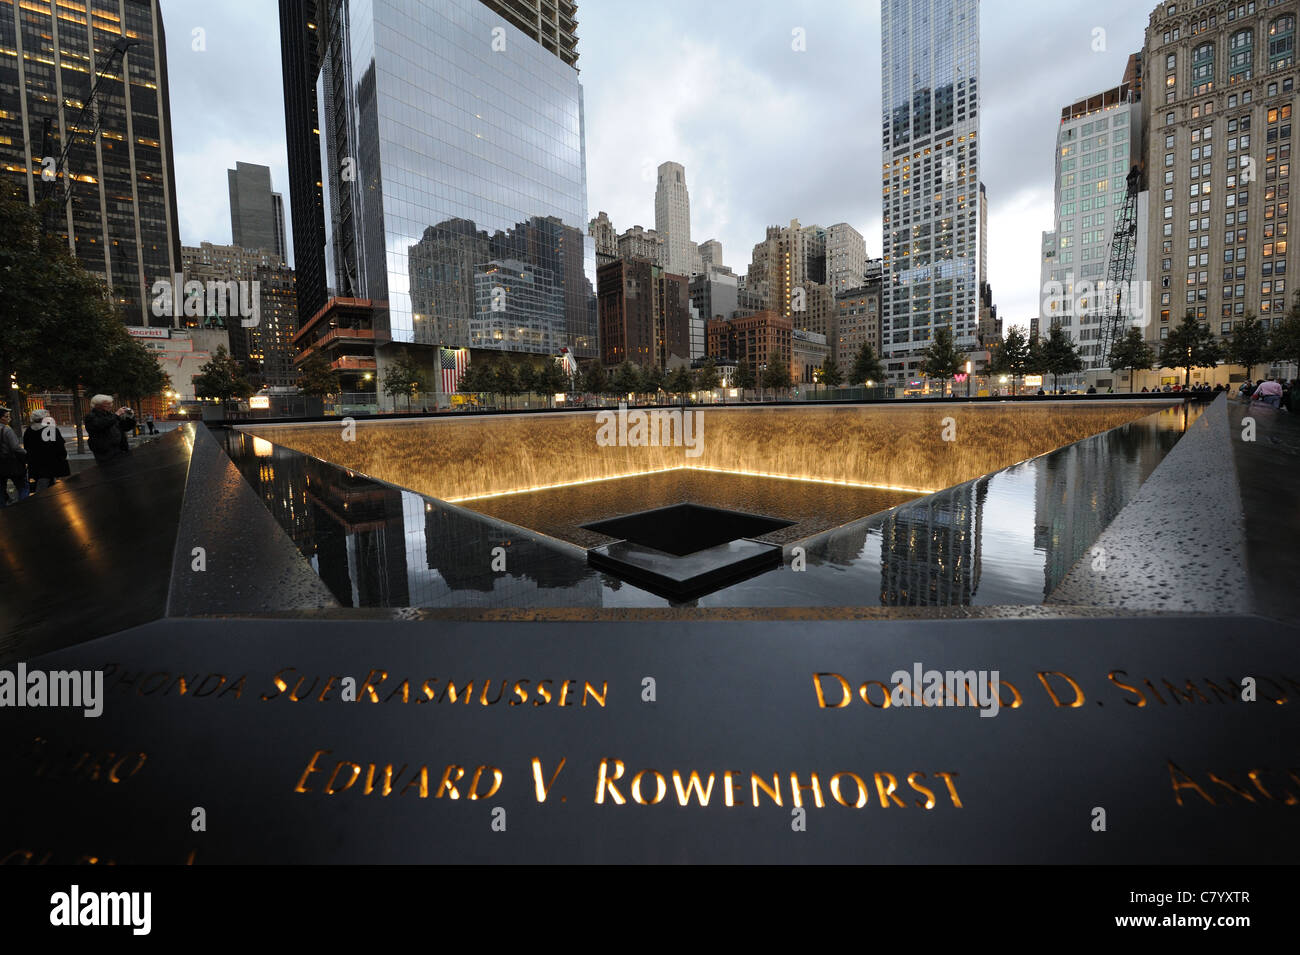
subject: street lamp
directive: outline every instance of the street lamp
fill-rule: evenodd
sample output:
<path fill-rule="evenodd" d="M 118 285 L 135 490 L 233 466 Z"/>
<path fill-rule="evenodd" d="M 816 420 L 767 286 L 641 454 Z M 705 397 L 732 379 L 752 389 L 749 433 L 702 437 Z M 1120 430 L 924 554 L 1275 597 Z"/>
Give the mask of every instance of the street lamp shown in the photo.
<path fill-rule="evenodd" d="M 971 382 L 972 362 L 971 360 L 967 360 L 965 364 L 967 391 L 966 397 L 969 399 L 970 395 Z"/>

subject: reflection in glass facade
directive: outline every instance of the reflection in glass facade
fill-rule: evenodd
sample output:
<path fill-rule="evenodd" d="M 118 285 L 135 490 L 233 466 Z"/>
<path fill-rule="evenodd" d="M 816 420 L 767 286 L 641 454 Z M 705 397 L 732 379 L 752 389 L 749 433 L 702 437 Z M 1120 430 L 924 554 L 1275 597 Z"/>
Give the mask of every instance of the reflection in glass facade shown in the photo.
<path fill-rule="evenodd" d="M 958 348 L 974 349 L 977 343 L 980 205 L 977 139 L 979 124 L 979 0 L 882 0 L 883 289 L 882 302 L 882 348 L 887 359 L 924 349 L 938 327 L 950 326 Z M 905 370 L 901 363 L 890 367 L 896 378 Z"/>
<path fill-rule="evenodd" d="M 91 0 L 73 3 L 50 0 L 0 0 L 0 173 L 30 202 L 40 202 L 48 193 L 57 203 L 49 227 L 88 270 L 105 277 L 126 322 L 134 326 L 171 322 L 152 316 L 150 285 L 179 271 L 180 263 L 163 20 L 157 0 Z M 108 64 L 116 44 L 130 43 L 123 68 L 104 75 L 94 104 L 99 123 L 97 136 L 93 118 L 76 124 L 92 84 Z M 63 175 L 53 184 L 42 180 L 43 157 L 57 158 L 70 143 Z"/>
<path fill-rule="evenodd" d="M 478 0 L 333 0 L 321 4 L 322 56 L 317 92 L 324 185 L 327 282 L 330 296 L 372 301 L 376 344 L 405 343 L 553 354 L 566 345 L 581 357 L 596 355 L 595 248 L 587 235 L 583 100 L 576 67 Z"/>

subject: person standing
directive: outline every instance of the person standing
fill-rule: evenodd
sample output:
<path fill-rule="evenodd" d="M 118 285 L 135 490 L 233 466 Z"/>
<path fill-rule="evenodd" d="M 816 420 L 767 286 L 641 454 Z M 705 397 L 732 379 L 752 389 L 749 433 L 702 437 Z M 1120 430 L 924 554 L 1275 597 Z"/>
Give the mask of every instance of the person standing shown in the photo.
<path fill-rule="evenodd" d="M 121 418 L 112 411 L 112 397 L 98 393 L 91 400 L 91 412 L 84 417 L 84 422 L 89 438 L 88 443 L 97 463 L 102 466 L 114 462 L 129 452 L 126 436 L 121 424 Z"/>
<path fill-rule="evenodd" d="M 26 458 L 27 452 L 11 426 L 12 416 L 9 408 L 0 406 L 0 507 L 9 506 L 8 484 L 11 480 L 15 486 L 18 501 L 27 498 L 30 492 L 27 475 Z"/>
<path fill-rule="evenodd" d="M 23 443 L 27 453 L 29 478 L 35 485 L 34 490 L 38 492 L 52 486 L 59 477 L 68 477 L 71 473 L 67 458 L 66 444 L 63 436 L 53 419 L 45 409 L 37 409 L 32 414 L 28 426 L 23 435 Z"/>
<path fill-rule="evenodd" d="M 157 433 L 155 426 L 155 419 L 153 413 L 148 413 L 145 418 L 148 434 L 153 435 Z"/>

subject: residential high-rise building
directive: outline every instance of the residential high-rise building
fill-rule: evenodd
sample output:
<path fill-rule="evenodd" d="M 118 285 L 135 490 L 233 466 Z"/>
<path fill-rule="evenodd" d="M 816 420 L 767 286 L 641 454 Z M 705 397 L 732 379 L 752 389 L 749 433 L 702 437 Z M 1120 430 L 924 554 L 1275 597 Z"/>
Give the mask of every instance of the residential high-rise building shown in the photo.
<path fill-rule="evenodd" d="M 270 170 L 267 166 L 238 162 L 235 169 L 228 170 L 228 182 L 232 231 L 232 245 L 255 249 L 265 249 L 273 252 L 283 261 L 287 260 L 283 206 L 281 195 L 272 191 Z"/>
<path fill-rule="evenodd" d="M 979 213 L 980 217 L 979 238 L 979 253 L 978 282 L 981 288 L 988 284 L 987 269 L 988 245 L 988 216 L 989 212 L 986 188 L 984 182 L 979 182 Z"/>
<path fill-rule="evenodd" d="M 978 315 L 979 203 L 979 0 L 882 0 L 883 289 L 882 294 L 883 345 L 888 372 L 895 382 L 914 372 L 937 328 L 949 327 L 958 348 L 974 348 Z"/>
<path fill-rule="evenodd" d="M 1132 89 L 1123 84 L 1073 103 L 1062 110 L 1056 139 L 1055 229 L 1044 234 L 1041 274 L 1040 326 L 1045 334 L 1057 325 L 1078 344 L 1086 371 L 1108 370 L 1108 355 L 1102 353 L 1104 324 L 1110 296 L 1105 287 L 1114 232 L 1125 208 L 1128 171 L 1141 160 L 1141 105 Z M 1139 197 L 1134 272 L 1129 281 L 1146 279 L 1146 194 Z"/>
<path fill-rule="evenodd" d="M 126 323 L 137 327 L 172 323 L 152 314 L 152 285 L 179 272 L 181 260 L 177 217 L 165 34 L 159 0 L 116 0 L 110 3 L 34 3 L 0 0 L 0 174 L 31 203 L 52 200 L 46 226 L 87 268 L 105 279 Z M 88 113 L 81 112 L 97 77 L 101 85 Z"/>
<path fill-rule="evenodd" d="M 597 346 L 594 243 L 587 235 L 583 94 L 576 67 L 574 3 L 548 0 L 370 0 L 366 4 L 320 0 L 315 23 L 321 54 L 316 82 L 323 180 L 327 303 L 304 321 L 304 329 L 338 322 L 328 302 L 349 311 L 362 301 L 372 310 L 376 380 L 399 355 L 410 354 L 437 382 L 438 346 L 553 356 L 566 346 L 575 357 L 594 357 Z M 460 305 L 446 313 L 420 310 L 428 304 L 454 301 Z M 474 262 L 462 257 L 471 233 Z M 468 324 L 454 317 L 471 313 Z"/>
<path fill-rule="evenodd" d="M 846 375 L 851 371 L 852 364 L 864 343 L 871 345 L 876 355 L 880 356 L 880 311 L 881 281 L 877 279 L 858 288 L 847 290 L 835 295 L 836 313 L 830 341 L 831 355 Z"/>
<path fill-rule="evenodd" d="M 1144 74 L 1143 127 L 1146 131 L 1146 183 L 1151 197 L 1147 242 L 1156 313 L 1146 330 L 1153 342 L 1164 339 L 1189 311 L 1217 336 L 1230 334 L 1235 323 L 1254 313 L 1266 329 L 1287 311 L 1292 297 L 1287 285 L 1288 236 L 1294 113 L 1297 107 L 1296 4 L 1258 1 L 1205 6 L 1184 1 L 1158 4 L 1150 16 L 1141 61 Z"/>
<path fill-rule="evenodd" d="M 788 227 L 768 226 L 765 240 L 755 245 L 746 281 L 746 288 L 762 296 L 763 307 L 774 310 L 788 317 L 805 308 L 809 289 L 812 284 L 823 284 L 825 279 L 825 231 L 817 226 L 802 227 L 796 218 Z"/>
<path fill-rule="evenodd" d="M 286 140 L 295 273 L 300 320 L 305 323 L 324 307 L 328 297 L 324 252 L 326 242 L 321 161 L 320 127 L 316 86 L 320 66 L 318 10 L 321 0 L 279 0 L 282 83 L 285 112 Z"/>
<path fill-rule="evenodd" d="M 867 258 L 865 240 L 861 233 L 846 223 L 838 223 L 826 228 L 826 282 L 835 294 L 860 286 L 864 283 Z"/>
<path fill-rule="evenodd" d="M 673 274 L 690 275 L 692 264 L 690 230 L 690 208 L 684 168 L 680 163 L 664 162 L 658 168 L 657 186 L 655 197 L 655 230 L 664 240 L 664 268 Z"/>

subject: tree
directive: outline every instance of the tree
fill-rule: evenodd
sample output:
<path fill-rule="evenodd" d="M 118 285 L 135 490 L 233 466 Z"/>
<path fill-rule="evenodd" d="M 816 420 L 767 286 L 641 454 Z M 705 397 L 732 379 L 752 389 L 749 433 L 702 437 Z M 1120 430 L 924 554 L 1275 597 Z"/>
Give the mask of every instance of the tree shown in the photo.
<path fill-rule="evenodd" d="M 457 392 L 488 394 L 492 393 L 495 384 L 491 365 L 487 360 L 469 361 L 456 387 Z"/>
<path fill-rule="evenodd" d="M 569 391 L 569 378 L 555 361 L 549 361 L 535 373 L 535 387 L 539 388 L 549 403 L 554 403 L 554 395 Z"/>
<path fill-rule="evenodd" d="M 873 347 L 867 342 L 863 342 L 855 358 L 849 382 L 853 385 L 862 385 L 869 381 L 876 382 L 884 379 L 884 370 L 874 351 Z"/>
<path fill-rule="evenodd" d="M 734 385 L 741 390 L 742 399 L 746 390 L 755 388 L 757 384 L 757 376 L 747 357 L 741 359 L 738 363 L 734 377 Z"/>
<path fill-rule="evenodd" d="M 609 393 L 611 386 L 603 366 L 599 360 L 591 362 L 581 376 L 580 390 L 599 396 L 603 396 Z"/>
<path fill-rule="evenodd" d="M 719 386 L 720 378 L 716 365 L 712 358 L 706 358 L 698 372 L 698 387 L 703 391 L 711 392 Z"/>
<path fill-rule="evenodd" d="M 125 398 L 138 409 L 143 399 L 158 396 L 171 386 L 171 380 L 159 364 L 153 353 L 137 340 L 127 335 L 117 340 L 109 352 L 102 373 L 94 382 L 95 390 Z"/>
<path fill-rule="evenodd" d="M 1049 336 L 1043 347 L 1043 361 L 1046 371 L 1053 376 L 1053 391 L 1059 390 L 1059 376 L 1079 373 L 1084 367 L 1078 345 L 1069 337 L 1059 325 L 1053 325 L 1049 332 Z"/>
<path fill-rule="evenodd" d="M 1141 329 L 1131 326 L 1122 338 L 1117 339 L 1113 344 L 1109 358 L 1109 366 L 1114 372 L 1125 371 L 1130 372 L 1130 392 L 1134 391 L 1135 379 L 1134 373 L 1138 370 L 1148 370 L 1152 368 L 1156 357 L 1154 349 L 1146 341 Z"/>
<path fill-rule="evenodd" d="M 1012 326 L 1008 331 L 1005 339 L 993 348 L 989 370 L 990 374 L 1011 376 L 1013 381 L 1013 391 L 1018 392 L 1019 379 L 1025 373 L 1028 354 L 1028 344 L 1025 333 L 1019 326 Z"/>
<path fill-rule="evenodd" d="M 399 395 L 405 395 L 409 411 L 412 397 L 427 389 L 427 382 L 422 368 L 414 357 L 408 352 L 403 351 L 384 373 L 382 385 L 384 393 L 395 399 Z"/>
<path fill-rule="evenodd" d="M 690 369 L 683 365 L 673 370 L 667 381 L 666 390 L 671 393 L 678 395 L 681 403 L 685 405 L 686 395 L 694 389 L 694 381 Z"/>
<path fill-rule="evenodd" d="M 789 363 L 783 359 L 779 352 L 773 351 L 769 355 L 766 367 L 763 372 L 762 384 L 765 389 L 769 387 L 773 389 L 774 395 L 777 390 L 789 388 L 791 384 L 791 373 Z"/>
<path fill-rule="evenodd" d="M 1221 348 L 1207 328 L 1203 328 L 1189 309 L 1180 324 L 1172 330 L 1162 344 L 1159 360 L 1163 367 L 1186 370 L 1184 387 L 1190 386 L 1190 374 L 1193 367 L 1215 368 L 1221 357 Z"/>
<path fill-rule="evenodd" d="M 55 236 L 44 233 L 41 210 L 28 206 L 26 196 L 12 186 L 0 200 L 0 388 L 7 399 L 11 375 L 20 385 L 19 396 L 31 390 L 67 390 L 73 394 L 79 452 L 85 449 L 82 427 L 84 388 L 107 375 L 107 366 L 116 349 L 130 338 L 102 279 L 84 269 Z"/>
<path fill-rule="evenodd" d="M 1225 344 L 1225 355 L 1228 361 L 1243 366 L 1248 379 L 1253 378 L 1253 367 L 1267 361 L 1269 349 L 1269 332 L 1261 326 L 1253 313 L 1249 313 L 1241 320 L 1236 322 L 1228 339 Z"/>
<path fill-rule="evenodd" d="M 543 386 L 537 369 L 529 362 L 525 361 L 517 366 L 518 381 L 522 393 L 537 393 Z"/>
<path fill-rule="evenodd" d="M 641 385 L 641 374 L 637 365 L 626 359 L 616 370 L 613 377 L 613 383 L 616 393 L 621 396 L 638 394 Z"/>
<path fill-rule="evenodd" d="M 232 400 L 245 399 L 253 393 L 253 388 L 246 378 L 242 364 L 230 355 L 224 346 L 218 346 L 211 359 L 200 367 L 200 371 L 193 380 L 196 397 L 219 399 L 225 410 Z"/>
<path fill-rule="evenodd" d="M 322 397 L 337 394 L 341 391 L 340 373 L 331 367 L 331 363 L 321 351 L 315 351 L 303 361 L 298 370 L 298 388 L 304 395 Z"/>
<path fill-rule="evenodd" d="M 650 395 L 657 401 L 659 392 L 666 389 L 666 376 L 663 369 L 656 365 L 639 370 L 639 383 L 637 392 Z"/>
<path fill-rule="evenodd" d="M 927 376 L 941 380 L 945 389 L 948 381 L 963 368 L 966 360 L 965 354 L 955 347 L 951 329 L 947 326 L 938 326 L 931 342 L 923 354 L 920 370 Z"/>
<path fill-rule="evenodd" d="M 1047 373 L 1046 358 L 1042 340 L 1036 336 L 1027 341 L 1023 363 L 1023 370 L 1025 374 L 1040 375 Z"/>
<path fill-rule="evenodd" d="M 493 391 L 503 397 L 508 408 L 510 398 L 521 393 L 522 387 L 518 370 L 516 365 L 508 359 L 503 359 L 494 366 L 493 372 L 494 386 Z"/>
<path fill-rule="evenodd" d="M 1297 295 L 1296 303 L 1286 317 L 1274 321 L 1268 344 L 1268 357 L 1280 363 L 1293 363 L 1300 367 L 1300 295 Z"/>
<path fill-rule="evenodd" d="M 818 377 L 819 383 L 831 388 L 836 388 L 843 382 L 843 375 L 836 361 L 832 358 L 828 357 L 824 361 Z"/>

